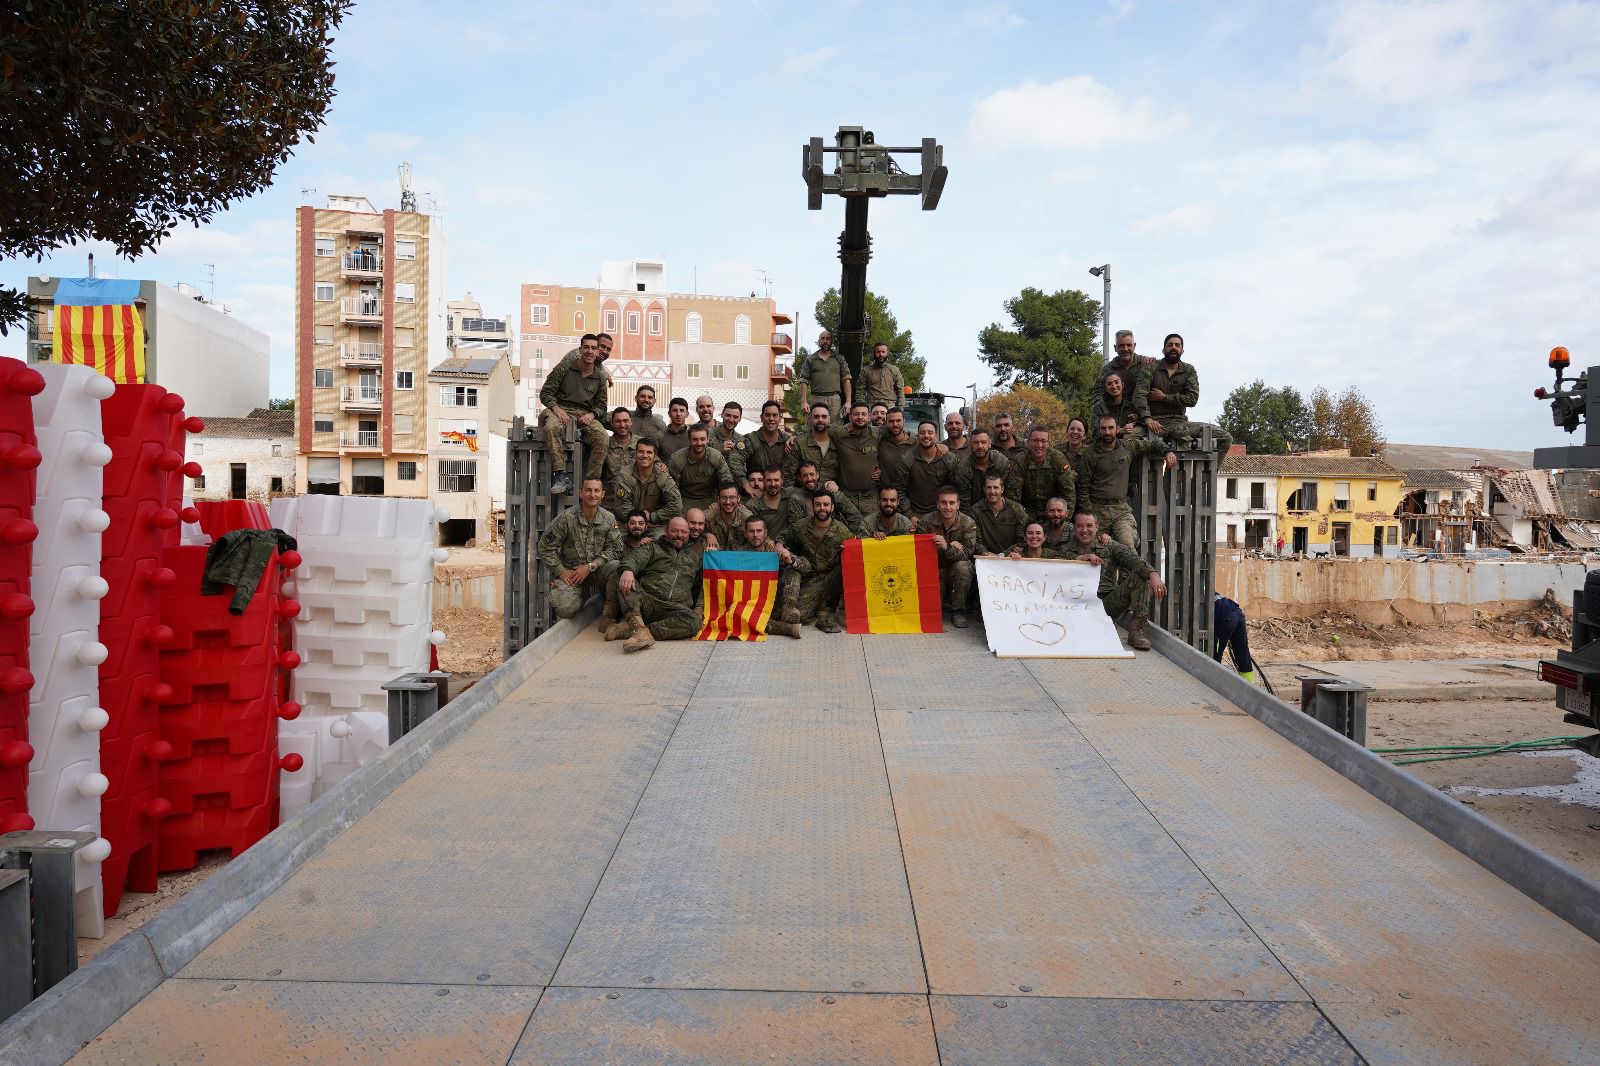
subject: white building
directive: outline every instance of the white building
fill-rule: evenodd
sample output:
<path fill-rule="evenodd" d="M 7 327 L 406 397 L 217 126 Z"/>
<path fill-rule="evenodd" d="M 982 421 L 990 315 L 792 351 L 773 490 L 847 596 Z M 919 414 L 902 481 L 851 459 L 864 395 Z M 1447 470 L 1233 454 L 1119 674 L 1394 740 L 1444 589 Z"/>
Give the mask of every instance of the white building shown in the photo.
<path fill-rule="evenodd" d="M 293 494 L 295 469 L 294 416 L 292 410 L 269 410 L 261 408 L 242 418 L 201 416 L 206 426 L 202 434 L 190 438 L 187 447 L 188 457 L 201 464 L 203 475 L 188 482 L 187 492 L 195 500 L 252 500 L 268 503 L 272 497 Z"/>
<path fill-rule="evenodd" d="M 1258 475 L 1225 473 L 1219 475 L 1219 489 L 1216 499 L 1216 528 L 1218 545 L 1236 548 L 1270 550 L 1275 548 L 1277 508 L 1277 477 L 1269 474 Z"/>
<path fill-rule="evenodd" d="M 495 512 L 505 506 L 507 434 L 513 412 L 515 389 L 510 361 L 506 353 L 485 352 L 449 359 L 430 370 L 428 375 L 429 405 L 429 462 L 434 476 L 429 490 L 434 503 L 447 509 L 451 518 L 440 525 L 440 544 L 457 546 L 471 540 L 486 546 L 492 539 Z"/>

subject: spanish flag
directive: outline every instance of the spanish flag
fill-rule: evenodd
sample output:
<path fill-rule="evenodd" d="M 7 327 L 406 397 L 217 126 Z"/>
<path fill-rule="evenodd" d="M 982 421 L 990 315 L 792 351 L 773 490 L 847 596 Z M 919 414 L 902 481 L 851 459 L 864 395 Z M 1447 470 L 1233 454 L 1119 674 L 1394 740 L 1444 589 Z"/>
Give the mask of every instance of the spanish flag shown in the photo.
<path fill-rule="evenodd" d="M 85 365 L 121 384 L 142 384 L 146 382 L 145 333 L 142 318 L 134 302 L 138 294 L 138 280 L 110 279 L 61 279 L 55 292 L 56 314 L 52 358 L 57 363 Z"/>
<path fill-rule="evenodd" d="M 846 542 L 842 555 L 843 583 L 847 633 L 943 633 L 937 551 L 929 534 L 878 539 L 857 539 Z"/>
<path fill-rule="evenodd" d="M 766 629 L 777 595 L 779 556 L 774 552 L 717 551 L 705 552 L 703 564 L 703 625 L 696 640 L 725 640 L 766 641 Z"/>

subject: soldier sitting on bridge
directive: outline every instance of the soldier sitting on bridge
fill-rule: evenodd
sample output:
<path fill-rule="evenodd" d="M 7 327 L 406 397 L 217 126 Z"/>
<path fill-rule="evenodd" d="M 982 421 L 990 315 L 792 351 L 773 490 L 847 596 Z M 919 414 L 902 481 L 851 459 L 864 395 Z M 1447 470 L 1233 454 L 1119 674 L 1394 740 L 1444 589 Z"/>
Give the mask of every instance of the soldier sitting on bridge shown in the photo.
<path fill-rule="evenodd" d="M 606 415 L 606 377 L 599 365 L 599 340 L 594 334 L 586 334 L 581 340 L 578 352 L 564 357 L 552 370 L 540 389 L 539 400 L 543 408 L 540 424 L 555 473 L 552 482 L 552 493 L 560 496 L 572 491 L 571 479 L 566 469 L 565 435 L 568 426 L 575 421 L 588 449 L 585 478 L 603 478 L 609 438 L 602 424 Z"/>
<path fill-rule="evenodd" d="M 1194 367 L 1183 360 L 1184 342 L 1180 334 L 1172 333 L 1165 338 L 1162 359 L 1144 380 L 1134 398 L 1135 407 L 1149 412 L 1145 424 L 1150 433 L 1163 435 L 1174 447 L 1193 447 L 1207 428 L 1211 431 L 1218 452 L 1225 455 L 1232 440 L 1231 435 L 1215 425 L 1188 420 L 1188 410 L 1199 402 L 1198 374 Z"/>
<path fill-rule="evenodd" d="M 801 624 L 811 622 L 822 632 L 837 633 L 842 629 L 836 614 L 842 594 L 842 548 L 853 534 L 834 518 L 834 497 L 825 488 L 812 489 L 809 518 L 789 525 L 784 542 L 794 555 L 793 566 L 800 576 L 797 598 L 798 620 Z"/>
<path fill-rule="evenodd" d="M 680 515 L 683 509 L 682 499 L 676 483 L 670 476 L 665 466 L 656 461 L 656 443 L 649 439 L 640 439 L 634 445 L 633 464 L 621 471 L 607 498 L 607 506 L 614 516 L 621 518 L 636 509 L 644 511 L 654 531 L 659 533 L 670 518 Z"/>
<path fill-rule="evenodd" d="M 667 459 L 668 471 L 677 483 L 685 507 L 707 509 L 714 503 L 721 484 L 734 483 L 726 462 L 721 453 L 709 447 L 707 430 L 698 424 L 688 430 L 688 447 Z"/>
<path fill-rule="evenodd" d="M 604 595 L 608 580 L 617 567 L 621 552 L 621 540 L 615 517 L 600 506 L 605 492 L 598 477 L 587 477 L 580 486 L 579 504 L 561 513 L 540 536 L 538 556 L 551 575 L 547 601 L 558 618 L 570 618 L 578 614 L 590 594 Z"/>
<path fill-rule="evenodd" d="M 626 639 L 623 651 L 631 653 L 651 648 L 657 640 L 677 640 L 694 638 L 702 624 L 695 600 L 701 586 L 701 555 L 688 547 L 689 525 L 682 517 L 670 520 L 663 536 L 630 553 L 621 563 L 617 587 L 623 620 L 607 629 L 606 640 Z"/>
<path fill-rule="evenodd" d="M 878 507 L 872 518 L 866 520 L 866 531 L 873 539 L 882 540 L 889 537 L 915 534 L 915 527 L 911 519 L 900 510 L 899 490 L 891 485 L 885 485 L 878 491 Z"/>
<path fill-rule="evenodd" d="M 779 557 L 779 581 L 767 628 L 767 633 L 800 639 L 802 635 L 798 605 L 799 587 L 799 573 L 793 568 L 794 557 L 787 547 L 768 537 L 765 520 L 759 515 L 751 514 L 744 521 L 742 551 L 772 553 Z"/>
<path fill-rule="evenodd" d="M 707 517 L 707 531 L 715 548 L 726 550 L 744 550 L 744 523 L 751 513 L 740 501 L 740 491 L 734 486 L 729 484 L 721 487 L 716 505 Z"/>
<path fill-rule="evenodd" d="M 1093 512 L 1080 511 L 1073 517 L 1074 537 L 1059 548 L 1062 559 L 1078 559 L 1100 567 L 1097 593 L 1109 617 L 1115 622 L 1124 612 L 1132 612 L 1127 629 L 1129 646 L 1137 650 L 1151 650 L 1147 630 L 1149 597 L 1163 598 L 1166 594 L 1166 586 L 1154 569 L 1134 552 L 1114 540 L 1108 541 L 1100 536 Z"/>

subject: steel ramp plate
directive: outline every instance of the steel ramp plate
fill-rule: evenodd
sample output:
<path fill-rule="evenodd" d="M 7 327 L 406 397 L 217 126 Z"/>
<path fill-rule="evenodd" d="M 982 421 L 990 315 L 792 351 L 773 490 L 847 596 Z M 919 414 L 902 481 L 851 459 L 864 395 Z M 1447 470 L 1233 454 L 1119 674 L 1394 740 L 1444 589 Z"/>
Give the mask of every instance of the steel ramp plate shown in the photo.
<path fill-rule="evenodd" d="M 536 704 L 529 690 L 538 677 L 483 717 L 184 968 L 183 976 L 475 983 L 483 973 L 493 982 L 538 985 L 548 982 L 676 722 L 678 711 L 601 703 L 582 706 Z"/>
<path fill-rule="evenodd" d="M 113 1066 L 208 1063 L 235 1066 L 246 1063 L 336 1063 L 340 1066 L 461 1063 L 499 1066 L 507 1060 L 538 997 L 539 989 L 386 984 L 356 984 L 168 979 L 71 1060 L 76 1064 Z"/>
<path fill-rule="evenodd" d="M 1592 994 L 1600 967 L 1600 945 L 1253 719 L 1081 717 L 1075 719 L 1083 732 L 1320 1005 L 1324 1012 L 1371 1062 L 1480 1061 L 1593 1063 L 1600 1052 L 1600 1028 Z"/>
<path fill-rule="evenodd" d="M 931 990 L 958 995 L 1014 995 L 1024 987 L 1037 996 L 1115 996 L 1201 999 L 1304 1000 L 1304 993 L 1215 889 L 1067 720 L 1057 715 L 935 712 L 880 712 L 878 717 Z"/>
<path fill-rule="evenodd" d="M 826 634 L 806 625 L 801 641 L 776 636 L 763 643 L 703 642 L 716 650 L 694 695 L 696 702 L 737 703 L 745 707 L 783 710 L 794 707 L 828 709 L 871 708 L 871 698 L 861 637 L 847 634 Z"/>
<path fill-rule="evenodd" d="M 552 988 L 546 992 L 512 1059 L 513 1066 L 573 1063 L 728 1064 L 765 1063 L 788 1064 L 880 1063 L 937 1064 L 937 1055 L 925 997 L 911 996 L 624 989 Z"/>
<path fill-rule="evenodd" d="M 1245 713 L 1156 652 L 1142 652 L 1133 660 L 1106 660 L 1095 663 L 1093 669 L 1084 669 L 1081 664 L 1063 660 L 1028 659 L 1027 668 L 1066 713 L 1166 715 L 1217 715 L 1243 717 Z"/>
<path fill-rule="evenodd" d="M 1057 714 L 1057 706 L 1019 660 L 997 659 L 984 644 L 981 629 L 975 626 L 964 633 L 874 636 L 863 640 L 874 702 L 877 710 L 1034 710 Z"/>
<path fill-rule="evenodd" d="M 1097 999 L 1001 999 L 934 996 L 932 1006 L 942 1066 L 988 1066 L 992 1064 L 1058 1066 L 1065 1064 L 1172 1064 L 1176 1066 L 1276 1066 L 1280 1064 L 1358 1064 L 1362 1060 L 1311 1004 Z"/>
<path fill-rule="evenodd" d="M 686 712 L 563 960 L 554 984 L 574 986 L 637 986 L 805 991 L 925 992 L 926 988 L 876 728 L 870 708 L 831 710 L 811 708 L 808 691 L 801 691 L 788 711 L 701 700 Z M 829 686 L 812 680 L 810 690 L 820 693 Z"/>

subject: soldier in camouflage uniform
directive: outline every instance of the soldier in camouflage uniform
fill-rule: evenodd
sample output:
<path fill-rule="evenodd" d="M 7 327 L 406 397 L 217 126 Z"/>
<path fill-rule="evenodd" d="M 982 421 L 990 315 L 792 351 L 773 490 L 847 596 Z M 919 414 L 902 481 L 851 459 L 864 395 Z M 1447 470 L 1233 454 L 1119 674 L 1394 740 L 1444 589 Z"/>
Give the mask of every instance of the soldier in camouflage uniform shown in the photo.
<path fill-rule="evenodd" d="M 1151 646 L 1147 631 L 1149 597 L 1164 598 L 1167 588 L 1153 568 L 1134 552 L 1116 541 L 1101 543 L 1096 521 L 1092 513 L 1081 511 L 1074 516 L 1074 537 L 1060 548 L 1062 558 L 1089 561 L 1100 567 L 1098 594 L 1109 617 L 1115 622 L 1124 612 L 1132 612 L 1127 630 L 1129 645 L 1137 650 L 1149 650 Z"/>
<path fill-rule="evenodd" d="M 762 428 L 741 438 L 728 456 L 729 466 L 736 479 L 742 480 L 751 472 L 764 474 L 769 467 L 776 466 L 782 470 L 785 480 L 792 483 L 797 459 L 792 434 L 782 428 L 783 407 L 778 401 L 768 400 L 761 407 L 760 419 Z"/>
<path fill-rule="evenodd" d="M 960 412 L 952 412 L 945 416 L 945 424 L 946 436 L 942 443 L 956 456 L 958 461 L 966 455 L 969 449 L 969 440 L 964 417 Z"/>
<path fill-rule="evenodd" d="M 682 514 L 682 498 L 676 483 L 663 465 L 656 461 L 656 444 L 647 438 L 635 442 L 633 465 L 621 471 L 607 498 L 608 509 L 619 519 L 636 508 L 646 512 L 654 532 L 659 533 L 667 521 Z"/>
<path fill-rule="evenodd" d="M 579 613 L 588 597 L 593 594 L 604 596 L 608 580 L 616 569 L 621 552 L 621 540 L 615 516 L 601 507 L 605 491 L 598 477 L 584 479 L 580 488 L 578 505 L 561 513 L 540 536 L 538 556 L 551 576 L 547 597 L 553 611 L 558 618 L 570 618 Z"/>
<path fill-rule="evenodd" d="M 1045 545 L 1045 531 L 1043 523 L 1030 520 L 1024 528 L 1022 544 L 1019 550 L 1012 553 L 1011 557 L 1021 559 L 1056 559 L 1061 558 L 1060 552 Z"/>
<path fill-rule="evenodd" d="M 786 525 L 785 517 L 787 498 L 784 473 L 777 465 L 768 467 L 762 474 L 763 492 L 761 496 L 747 501 L 746 505 L 752 515 L 763 519 L 768 537 L 775 541 L 781 541 Z"/>
<path fill-rule="evenodd" d="M 742 405 L 736 401 L 728 401 L 723 408 L 721 421 L 710 429 L 708 440 L 709 447 L 720 453 L 731 466 L 735 447 L 742 437 L 737 429 L 743 417 Z"/>
<path fill-rule="evenodd" d="M 984 500 L 983 480 L 990 474 L 1007 475 L 1011 464 L 1010 459 L 993 448 L 991 434 L 986 429 L 976 428 L 968 435 L 969 449 L 961 458 L 955 469 L 953 482 L 961 493 L 963 509 L 970 511 Z"/>
<path fill-rule="evenodd" d="M 566 470 L 565 437 L 568 425 L 575 421 L 588 449 L 585 477 L 602 478 L 609 439 L 601 423 L 605 420 L 607 378 L 598 363 L 599 349 L 598 338 L 591 334 L 583 336 L 578 354 L 565 356 L 547 376 L 539 392 L 539 400 L 543 410 L 540 423 L 555 472 L 552 482 L 552 494 L 561 495 L 571 492 L 571 479 Z"/>
<path fill-rule="evenodd" d="M 704 553 L 711 548 L 707 532 L 707 520 L 705 512 L 698 508 L 687 508 L 684 515 L 688 531 L 688 538 L 685 545 L 685 550 L 695 553 L 703 560 Z"/>
<path fill-rule="evenodd" d="M 919 531 L 931 534 L 939 559 L 941 589 L 950 612 L 953 627 L 965 629 L 968 625 L 966 609 L 973 588 L 974 574 L 973 557 L 978 553 L 979 533 L 974 519 L 960 511 L 959 492 L 952 486 L 946 486 L 937 494 L 937 510 L 928 523 L 919 526 Z"/>
<path fill-rule="evenodd" d="M 668 524 L 664 534 L 621 560 L 618 582 L 618 596 L 624 619 L 606 631 L 606 640 L 625 639 L 624 651 L 631 653 L 649 648 L 658 640 L 678 640 L 694 638 L 701 627 L 700 613 L 696 608 L 696 599 L 701 587 L 701 556 L 687 547 L 689 528 L 684 518 L 674 518 Z"/>
<path fill-rule="evenodd" d="M 1017 457 L 1025 451 L 1025 443 L 1015 436 L 1012 415 L 1007 412 L 1000 412 L 993 417 L 991 445 L 993 450 L 1003 455 L 1010 461 L 1014 462 Z"/>
<path fill-rule="evenodd" d="M 941 488 L 952 483 L 958 459 L 937 441 L 937 426 L 932 421 L 924 421 L 917 427 L 917 444 L 902 472 L 897 487 L 906 503 L 906 509 L 921 531 L 938 509 L 938 495 Z"/>
<path fill-rule="evenodd" d="M 1007 556 L 1021 545 L 1023 531 L 1029 520 L 1029 515 L 1019 503 L 1004 496 L 1004 478 L 999 473 L 991 473 L 985 478 L 983 499 L 968 512 L 976 523 L 979 533 L 978 553 L 994 556 Z"/>
<path fill-rule="evenodd" d="M 766 629 L 768 633 L 800 639 L 802 634 L 799 618 L 798 600 L 800 583 L 799 574 L 794 568 L 794 556 L 785 545 L 772 539 L 767 533 L 764 520 L 758 515 L 752 514 L 744 521 L 744 551 L 776 553 L 779 558 L 779 577 L 776 595 Z"/>
<path fill-rule="evenodd" d="M 735 486 L 726 485 L 719 491 L 717 506 L 707 515 L 707 532 L 714 539 L 716 548 L 723 550 L 744 550 L 744 522 L 752 513 L 740 503 L 740 492 Z"/>
<path fill-rule="evenodd" d="M 809 409 L 809 431 L 797 436 L 794 441 L 797 463 L 809 461 L 817 466 L 822 485 L 834 492 L 839 488 L 839 451 L 831 425 L 832 417 L 826 404 L 818 402 Z"/>
<path fill-rule="evenodd" d="M 674 454 L 687 448 L 689 431 L 688 414 L 689 409 L 687 401 L 680 397 L 672 399 L 669 404 L 669 418 L 666 427 L 657 435 L 658 449 L 658 456 L 664 463 Z"/>
<path fill-rule="evenodd" d="M 1232 440 L 1231 435 L 1217 426 L 1189 420 L 1187 411 L 1197 404 L 1200 396 L 1197 369 L 1182 360 L 1184 349 L 1183 337 L 1174 333 L 1164 338 L 1163 357 L 1135 396 L 1135 406 L 1149 415 L 1146 425 L 1150 432 L 1164 436 L 1174 447 L 1193 447 L 1205 429 L 1211 429 L 1218 453 L 1225 455 Z"/>
<path fill-rule="evenodd" d="M 1072 505 L 1076 497 L 1076 479 L 1071 466 L 1061 452 L 1049 446 L 1049 434 L 1046 428 L 1037 425 L 1029 430 L 1026 450 L 1014 460 L 1008 474 L 1006 495 L 1022 504 L 1032 517 L 1042 516 L 1049 499 L 1058 495 Z"/>
<path fill-rule="evenodd" d="M 1134 407 L 1130 397 L 1124 392 L 1123 379 L 1118 374 L 1110 373 L 1100 379 L 1100 387 L 1094 396 L 1090 416 L 1097 426 L 1100 415 L 1109 414 L 1116 418 L 1120 435 L 1141 436 L 1147 431 L 1143 421 Z"/>
<path fill-rule="evenodd" d="M 871 518 L 865 521 L 865 534 L 880 541 L 889 537 L 915 534 L 915 526 L 909 517 L 899 510 L 899 491 L 894 486 L 884 486 L 878 492 L 878 508 Z"/>
<path fill-rule="evenodd" d="M 1043 523 L 1046 547 L 1057 551 L 1075 536 L 1070 510 L 1065 500 L 1059 497 L 1054 497 L 1047 502 L 1045 518 Z"/>
<path fill-rule="evenodd" d="M 884 428 L 880 436 L 878 454 L 879 486 L 902 486 L 907 469 L 917 445 L 915 433 L 907 433 L 904 424 L 904 411 L 897 409 L 886 412 Z M 900 495 L 902 512 L 907 508 L 903 490 Z"/>
<path fill-rule="evenodd" d="M 636 509 L 627 513 L 621 521 L 621 553 L 623 557 L 650 542 L 654 537 L 647 515 L 643 510 Z M 599 624 L 600 631 L 604 632 L 620 617 L 617 586 L 620 573 L 620 558 L 619 568 L 613 571 L 606 584 L 605 605 Z"/>
<path fill-rule="evenodd" d="M 870 426 L 870 410 L 866 403 L 858 400 L 851 405 L 848 424 L 830 429 L 837 451 L 839 470 L 838 482 L 840 491 L 850 499 L 860 514 L 871 514 L 877 504 L 877 486 L 879 431 Z"/>
<path fill-rule="evenodd" d="M 621 473 L 633 465 L 635 447 L 641 438 L 632 433 L 632 415 L 626 408 L 618 407 L 611 412 L 610 423 L 612 430 L 604 465 L 603 481 L 609 497 L 616 484 Z"/>
<path fill-rule="evenodd" d="M 668 471 L 677 483 L 685 506 L 706 509 L 713 505 L 722 484 L 735 484 L 723 456 L 709 447 L 707 433 L 703 427 L 696 425 L 689 429 L 689 446 L 668 459 Z"/>
<path fill-rule="evenodd" d="M 800 387 L 802 407 L 807 410 L 820 401 L 828 408 L 832 421 L 838 422 L 852 398 L 851 391 L 852 386 L 850 369 L 841 356 L 833 351 L 831 333 L 825 330 L 818 337 L 817 350 L 808 357 L 797 373 L 796 379 Z"/>
<path fill-rule="evenodd" d="M 807 522 L 812 518 L 812 494 L 819 488 L 829 492 L 834 504 L 833 513 L 836 522 L 843 525 L 855 536 L 861 536 L 864 528 L 863 516 L 850 499 L 841 492 L 828 490 L 822 483 L 816 465 L 809 460 L 802 460 L 797 467 L 798 485 L 789 491 L 785 504 L 782 522 L 785 533 Z"/>
<path fill-rule="evenodd" d="M 887 417 L 890 406 L 881 402 L 873 402 L 870 407 L 870 417 L 869 424 L 880 430 L 886 429 Z"/>
<path fill-rule="evenodd" d="M 872 406 L 881 402 L 888 409 L 900 408 L 904 402 L 905 384 L 901 371 L 889 358 L 889 347 L 881 342 L 873 346 L 870 362 L 862 367 L 853 402 L 867 401 L 870 416 Z"/>
<path fill-rule="evenodd" d="M 852 538 L 850 531 L 833 518 L 833 498 L 824 488 L 813 489 L 811 518 L 788 529 L 784 542 L 794 555 L 793 566 L 800 576 L 796 602 L 799 623 L 812 622 L 823 632 L 838 633 L 842 628 L 837 618 L 837 611 L 842 594 L 841 558 L 843 545 Z"/>
<path fill-rule="evenodd" d="M 641 385 L 636 391 L 636 406 L 630 413 L 633 430 L 639 437 L 658 441 L 660 434 L 666 430 L 666 423 L 654 410 L 656 399 L 655 389 L 649 385 Z"/>
<path fill-rule="evenodd" d="M 1095 445 L 1085 450 L 1085 477 L 1080 483 L 1079 507 L 1094 512 L 1099 529 L 1108 533 L 1118 542 L 1136 552 L 1139 546 L 1138 523 L 1128 502 L 1130 473 L 1136 461 L 1150 454 L 1164 455 L 1168 470 L 1176 466 L 1176 457 L 1160 437 L 1140 438 L 1119 438 L 1117 425 L 1112 415 L 1101 415 Z"/>
<path fill-rule="evenodd" d="M 1081 496 L 1087 469 L 1087 443 L 1090 438 L 1088 423 L 1081 417 L 1073 416 L 1068 423 L 1065 443 L 1060 450 L 1068 463 L 1073 468 L 1075 484 Z M 1120 380 L 1113 376 L 1112 380 Z"/>
<path fill-rule="evenodd" d="M 1148 386 L 1150 376 L 1158 361 L 1154 358 L 1137 354 L 1134 336 L 1130 330 L 1118 330 L 1115 336 L 1114 345 L 1115 355 L 1103 366 L 1090 395 L 1098 396 L 1104 392 L 1104 383 L 1107 377 L 1115 374 L 1121 381 L 1123 402 L 1132 405 L 1135 419 L 1142 424 L 1149 418 L 1149 409 L 1140 398 L 1140 390 Z"/>

